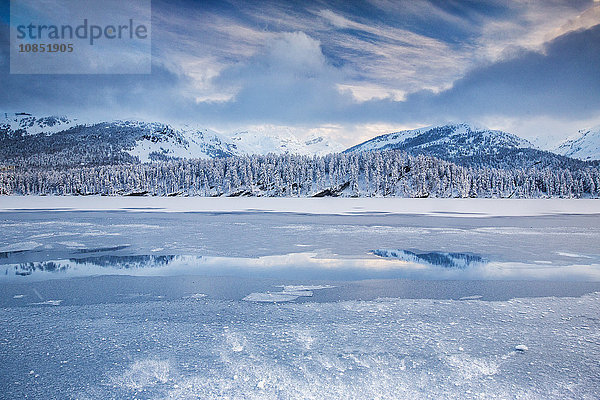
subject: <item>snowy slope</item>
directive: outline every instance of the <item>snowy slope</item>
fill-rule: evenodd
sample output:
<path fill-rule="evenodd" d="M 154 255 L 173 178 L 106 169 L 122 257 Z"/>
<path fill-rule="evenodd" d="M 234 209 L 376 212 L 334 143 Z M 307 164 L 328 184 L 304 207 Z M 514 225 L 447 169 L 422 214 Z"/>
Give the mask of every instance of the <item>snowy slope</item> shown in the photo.
<path fill-rule="evenodd" d="M 53 116 L 37 117 L 27 113 L 2 113 L 0 116 L 0 134 L 12 134 L 33 135 L 42 133 L 47 134 L 55 133 L 61 131 L 66 130 L 78 124 L 77 119 L 70 119 L 64 116 Z"/>
<path fill-rule="evenodd" d="M 6 139 L 27 138 L 27 143 L 11 143 L 10 147 L 15 151 L 4 151 L 16 155 L 21 155 L 34 144 L 39 145 L 42 141 L 36 139 L 36 135 L 43 134 L 47 137 L 39 149 L 63 147 L 72 145 L 73 140 L 90 150 L 110 144 L 113 150 L 123 151 L 138 158 L 143 162 L 155 160 L 199 158 L 203 159 L 251 154 L 284 154 L 321 155 L 342 151 L 343 147 L 322 137 L 314 136 L 304 140 L 298 139 L 290 129 L 267 127 L 235 132 L 231 134 L 222 134 L 208 128 L 185 125 L 176 125 L 160 122 L 147 122 L 133 119 L 98 122 L 83 124 L 76 119 L 70 119 L 66 117 L 41 117 L 26 113 L 2 113 L 0 117 L 0 132 Z M 67 130 L 77 125 L 76 132 Z"/>
<path fill-rule="evenodd" d="M 157 158 L 205 158 L 225 157 L 237 154 L 235 147 L 228 138 L 208 129 L 194 129 L 186 126 L 175 128 L 168 124 L 156 123 L 147 123 L 136 121 L 118 121 L 111 123 L 117 126 L 126 126 L 130 128 L 143 130 L 144 134 L 136 140 L 135 145 L 132 149 L 126 150 L 131 155 L 136 156 L 143 162 L 147 162 Z"/>
<path fill-rule="evenodd" d="M 230 137 L 232 141 L 236 146 L 238 154 L 266 154 L 270 153 L 281 154 L 322 155 L 343 151 L 343 146 L 319 136 L 315 136 L 311 137 L 306 140 L 301 140 L 297 137 L 288 129 L 271 130 L 266 128 L 243 131 L 234 133 Z"/>
<path fill-rule="evenodd" d="M 391 149 L 416 150 L 445 158 L 466 157 L 481 154 L 493 154 L 502 149 L 531 148 L 535 146 L 526 140 L 505 132 L 488 129 L 465 123 L 459 123 L 440 126 L 434 126 L 412 130 L 402 131 L 379 136 L 346 150 L 348 152 L 382 150 Z"/>
<path fill-rule="evenodd" d="M 594 127 L 596 128 L 579 130 L 576 137 L 565 141 L 555 148 L 552 151 L 558 154 L 564 155 L 568 157 L 575 158 L 586 161 L 596 160 L 600 160 L 600 126 Z"/>
<path fill-rule="evenodd" d="M 129 121 L 128 124 L 133 125 L 138 124 L 140 128 L 152 132 L 137 141 L 133 149 L 128 151 L 129 154 L 139 157 L 142 162 L 149 161 L 151 154 L 175 158 L 209 158 L 255 154 L 282 154 L 321 155 L 341 151 L 343 147 L 327 140 L 322 137 L 314 137 L 304 141 L 300 140 L 290 130 L 276 131 L 256 129 L 238 132 L 228 135 L 221 134 L 207 128 L 192 128 L 188 126 L 176 127 L 167 124 L 155 123 L 142 123 Z"/>

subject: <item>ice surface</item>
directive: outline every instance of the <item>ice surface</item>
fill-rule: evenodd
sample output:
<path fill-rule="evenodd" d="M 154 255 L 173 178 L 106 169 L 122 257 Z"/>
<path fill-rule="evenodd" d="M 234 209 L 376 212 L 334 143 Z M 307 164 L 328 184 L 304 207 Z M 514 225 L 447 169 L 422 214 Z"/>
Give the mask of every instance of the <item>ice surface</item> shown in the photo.
<path fill-rule="evenodd" d="M 596 201 L 406 201 L 399 199 L 368 199 L 336 201 L 212 199 L 179 199 L 43 198 L 1 198 L 0 247 L 22 250 L 0 254 L 0 384 L 4 398 L 77 399 L 453 399 L 597 399 L 600 371 L 600 253 L 600 204 Z M 405 249 L 413 253 L 409 259 L 375 257 L 371 249 Z M 487 262 L 468 263 L 449 254 L 478 255 Z M 449 268 L 431 261 L 445 259 L 461 266 Z M 298 253 L 298 244 L 310 246 L 310 252 Z M 67 207 L 92 209 L 82 213 Z"/>
<path fill-rule="evenodd" d="M 1 308 L 0 362 L 3 379 L 3 394 L 6 398 L 155 399 L 227 398 L 234 399 L 520 399 L 596 398 L 599 388 L 600 292 L 582 297 L 568 298 L 551 297 L 520 299 L 499 302 L 399 299 L 360 300 L 320 303 L 255 304 L 250 302 L 208 299 L 199 303 L 192 299 L 61 307 Z M 526 352 L 516 350 L 520 346 L 528 347 Z"/>
<path fill-rule="evenodd" d="M 140 212 L 240 212 L 246 211 L 335 215 L 350 215 L 376 213 L 399 214 L 440 215 L 467 218 L 477 218 L 499 216 L 537 216 L 553 214 L 600 214 L 600 202 L 594 199 L 437 199 L 373 198 L 213 198 L 185 197 L 125 197 L 83 196 L 0 196 L 0 211 L 29 210 L 54 210 L 65 212 L 86 210 L 91 211 L 126 210 Z"/>
<path fill-rule="evenodd" d="M 0 254 L 0 263 L 38 262 L 82 257 L 77 250 L 97 250 L 92 255 L 184 255 L 253 258 L 293 253 L 306 250 L 296 245 L 302 244 L 322 258 L 365 258 L 372 249 L 419 249 L 422 253 L 437 252 L 478 254 L 491 261 L 532 264 L 540 261 L 559 266 L 575 264 L 597 264 L 600 260 L 597 243 L 600 237 L 600 214 L 584 214 L 587 203 L 572 199 L 569 207 L 557 207 L 557 214 L 523 217 L 484 217 L 498 211 L 493 209 L 494 203 L 473 203 L 474 208 L 489 204 L 490 209 L 480 214 L 464 214 L 459 218 L 454 217 L 459 207 L 441 203 L 422 203 L 422 214 L 413 214 L 419 210 L 399 198 L 396 203 L 379 203 L 379 199 L 374 199 L 373 205 L 355 209 L 360 203 L 331 203 L 333 208 L 328 208 L 329 201 L 301 203 L 306 213 L 289 213 L 285 210 L 294 210 L 294 203 L 283 202 L 278 212 L 261 211 L 272 205 L 269 201 L 255 204 L 259 211 L 247 211 L 245 201 L 231 202 L 221 198 L 215 203 L 206 203 L 200 198 L 198 205 L 216 205 L 205 212 L 161 212 L 155 209 L 151 212 L 130 210 L 80 212 L 74 211 L 2 211 L 0 246 L 17 246 L 29 242 L 40 243 L 40 247 L 28 247 L 19 253 Z M 552 208 L 553 201 L 535 200 L 524 205 L 539 213 Z M 368 210 L 386 210 L 381 204 L 398 208 L 398 213 L 373 213 Z M 555 252 L 585 255 L 592 258 L 563 257 Z M 332 215 L 336 211 L 344 212 L 344 206 L 350 215 Z M 0 207 L 6 207 L 5 199 L 13 201 L 7 196 L 0 201 Z M 105 198 L 102 205 L 109 206 L 111 199 Z M 190 210 L 195 210 L 192 198 L 188 204 Z M 561 214 L 562 210 L 581 214 Z M 441 213 L 444 208 L 454 214 Z M 93 206 L 96 200 L 92 198 L 89 205 Z M 400 210 L 406 204 L 406 211 Z"/>
<path fill-rule="evenodd" d="M 23 242 L 15 243 L 7 245 L 0 247 L 0 254 L 5 253 L 20 252 L 37 249 L 37 248 L 42 247 L 41 243 L 30 241 L 26 241 L 28 242 Z"/>

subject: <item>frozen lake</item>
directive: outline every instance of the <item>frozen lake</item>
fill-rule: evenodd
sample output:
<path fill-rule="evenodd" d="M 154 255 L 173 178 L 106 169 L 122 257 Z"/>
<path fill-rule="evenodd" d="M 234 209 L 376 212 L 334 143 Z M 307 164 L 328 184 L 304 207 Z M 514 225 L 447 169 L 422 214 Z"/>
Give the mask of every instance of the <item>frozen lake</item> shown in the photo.
<path fill-rule="evenodd" d="M 571 398 L 599 398 L 600 384 L 600 202 L 572 200 L 491 201 L 487 200 L 322 199 L 318 200 L 276 199 L 30 198 L 0 197 L 0 381 L 6 398 L 141 399 L 263 399 Z"/>

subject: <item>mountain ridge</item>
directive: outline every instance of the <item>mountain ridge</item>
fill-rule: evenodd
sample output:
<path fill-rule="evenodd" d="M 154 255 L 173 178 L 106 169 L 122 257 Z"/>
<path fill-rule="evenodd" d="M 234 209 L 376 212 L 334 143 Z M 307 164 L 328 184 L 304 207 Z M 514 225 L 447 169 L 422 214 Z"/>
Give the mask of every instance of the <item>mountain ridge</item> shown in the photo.
<path fill-rule="evenodd" d="M 284 129 L 259 130 L 255 129 L 236 131 L 230 134 L 223 134 L 211 129 L 159 122 L 148 122 L 140 120 L 128 119 L 83 123 L 75 119 L 71 120 L 66 117 L 37 117 L 28 113 L 4 113 L 4 119 L 0 119 L 0 139 L 30 141 L 40 135 L 55 136 L 57 142 L 64 141 L 72 144 L 73 140 L 65 137 L 69 134 L 74 134 L 87 141 L 86 145 L 93 141 L 102 147 L 102 139 L 110 141 L 120 150 L 144 162 L 173 159 L 227 157 L 254 154 L 287 154 L 322 155 L 342 151 L 344 147 L 323 137 L 313 135 L 302 141 L 291 132 Z M 123 138 L 115 138 L 114 133 L 122 134 Z"/>
<path fill-rule="evenodd" d="M 381 135 L 349 148 L 346 153 L 366 151 L 401 150 L 416 155 L 422 154 L 429 155 L 465 166 L 476 166 L 483 165 L 496 168 L 528 168 L 535 165 L 554 168 L 559 167 L 580 168 L 585 166 L 585 161 L 572 158 L 546 150 L 539 149 L 532 143 L 513 134 L 498 130 L 493 130 L 467 123 L 451 123 L 451 124 L 431 126 L 412 130 L 407 130 Z"/>
<path fill-rule="evenodd" d="M 290 128 L 257 127 L 225 134 L 206 128 L 129 119 L 92 123 L 63 116 L 37 117 L 28 113 L 4 113 L 4 119 L 0 118 L 0 161 L 13 160 L 14 165 L 42 153 L 55 160 L 63 158 L 62 164 L 92 165 L 109 164 L 113 162 L 143 162 L 198 158 L 203 159 L 243 156 L 253 154 L 297 154 L 311 156 L 343 152 L 348 153 L 364 151 L 401 150 L 414 155 L 422 154 L 430 155 L 466 166 L 473 165 L 485 165 L 498 168 L 523 168 L 539 164 L 550 167 L 581 166 L 586 162 L 599 158 L 600 130 L 579 131 L 580 137 L 567 141 L 552 152 L 539 149 L 532 143 L 513 134 L 498 130 L 493 130 L 471 123 L 452 123 L 396 132 L 380 135 L 344 150 L 342 146 L 321 136 L 313 136 L 300 140 Z"/>
<path fill-rule="evenodd" d="M 452 123 L 444 125 L 436 125 L 428 127 L 389 133 L 381 135 L 349 148 L 345 152 L 360 151 L 367 151 L 393 149 L 427 149 L 452 144 L 456 147 L 462 147 L 461 156 L 472 155 L 484 149 L 491 150 L 489 146 L 495 144 L 507 148 L 536 148 L 532 143 L 513 134 L 497 130 L 492 130 L 467 123 Z M 468 144 L 472 148 L 464 148 Z"/>

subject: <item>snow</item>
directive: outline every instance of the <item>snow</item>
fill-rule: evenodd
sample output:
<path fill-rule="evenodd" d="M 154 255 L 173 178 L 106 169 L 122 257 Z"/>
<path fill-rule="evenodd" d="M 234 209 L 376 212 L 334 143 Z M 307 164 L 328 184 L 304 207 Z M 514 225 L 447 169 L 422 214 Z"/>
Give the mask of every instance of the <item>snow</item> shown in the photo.
<path fill-rule="evenodd" d="M 592 257 L 584 255 L 577 254 L 565 252 L 556 252 L 557 255 L 565 257 L 576 258 L 592 258 Z"/>
<path fill-rule="evenodd" d="M 505 132 L 494 130 L 490 130 L 484 127 L 469 123 L 451 123 L 446 125 L 432 126 L 411 130 L 403 131 L 382 135 L 355 146 L 348 151 L 369 151 L 400 147 L 410 139 L 413 139 L 438 128 L 449 129 L 450 133 L 442 138 L 431 141 L 428 137 L 423 143 L 410 147 L 426 148 L 432 146 L 448 143 L 453 143 L 457 138 L 461 138 L 469 144 L 472 140 L 472 133 L 481 133 L 493 143 L 501 147 L 514 148 L 532 148 L 536 146 L 526 140 Z M 467 154 L 471 154 L 475 150 L 468 151 L 468 147 L 463 144 L 453 144 L 456 146 L 463 146 Z"/>
<path fill-rule="evenodd" d="M 477 300 L 482 298 L 484 296 L 478 295 L 473 295 L 469 296 L 464 296 L 459 298 L 459 300 Z"/>
<path fill-rule="evenodd" d="M 26 135 L 46 134 L 50 134 L 66 130 L 81 123 L 76 119 L 70 119 L 64 116 L 55 116 L 39 117 L 26 113 L 0 113 L 0 130 L 7 130 L 11 131 L 24 130 Z"/>
<path fill-rule="evenodd" d="M 26 113 L 2 113 L 0 117 L 0 131 L 8 131 L 25 130 L 24 135 L 51 134 L 69 129 L 77 125 L 103 124 L 107 127 L 123 128 L 135 128 L 146 133 L 148 137 L 137 141 L 132 149 L 127 150 L 128 153 L 139 158 L 141 162 L 150 162 L 152 153 L 171 158 L 191 159 L 204 159 L 225 156 L 252 154 L 286 154 L 323 155 L 342 151 L 345 147 L 322 136 L 312 135 L 303 140 L 297 137 L 291 128 L 269 126 L 253 127 L 248 130 L 229 133 L 222 133 L 204 127 L 184 124 L 173 124 L 130 119 L 85 123 L 81 120 L 58 116 L 39 117 Z"/>
<path fill-rule="evenodd" d="M 207 295 L 203 293 L 195 293 L 189 296 L 184 297 L 186 298 L 189 298 L 199 300 L 204 298 L 208 296 Z"/>
<path fill-rule="evenodd" d="M 145 129 L 152 132 L 167 129 L 172 129 L 173 133 L 169 135 L 153 135 L 152 139 L 146 139 L 138 141 L 133 149 L 129 150 L 128 153 L 139 158 L 143 162 L 151 161 L 150 154 L 155 153 L 168 157 L 185 159 L 194 158 L 212 158 L 216 156 L 240 156 L 248 154 L 282 154 L 323 155 L 342 151 L 344 147 L 319 136 L 313 136 L 303 141 L 296 137 L 290 130 L 283 129 L 275 130 L 264 128 L 257 128 L 247 131 L 240 131 L 229 134 L 222 134 L 210 129 L 202 128 L 195 128 L 188 126 L 174 127 L 170 125 L 153 123 L 143 123 L 134 121 L 129 124 L 138 124 L 141 129 Z"/>
<path fill-rule="evenodd" d="M 333 288 L 335 286 L 327 285 L 284 285 L 280 287 L 282 287 L 284 292 L 290 293 L 289 292 L 299 293 L 316 290 L 327 289 Z M 311 296 L 312 294 L 308 295 Z"/>
<path fill-rule="evenodd" d="M 136 361 L 124 372 L 122 376 L 114 377 L 113 382 L 117 385 L 133 391 L 151 387 L 159 384 L 163 384 L 168 382 L 171 371 L 171 367 L 169 361 L 148 359 L 149 360 Z"/>
<path fill-rule="evenodd" d="M 139 158 L 141 162 L 147 162 L 151 161 L 150 155 L 153 153 L 172 158 L 177 158 L 186 159 L 191 158 L 208 159 L 216 156 L 229 155 L 233 155 L 234 151 L 229 142 L 228 138 L 216 132 L 209 129 L 192 129 L 188 127 L 178 128 L 174 128 L 169 125 L 154 123 L 143 123 L 135 121 L 130 123 L 150 132 L 154 132 L 150 138 L 137 141 L 133 149 L 126 151 L 130 154 Z M 162 134 L 158 132 L 167 130 L 168 134 Z"/>
<path fill-rule="evenodd" d="M 237 150 L 237 154 L 266 154 L 270 153 L 277 154 L 325 155 L 332 153 L 340 152 L 345 149 L 343 146 L 320 136 L 312 136 L 304 140 L 299 139 L 289 128 L 281 128 L 268 127 L 255 127 L 248 130 L 236 132 L 230 135 L 229 138 L 236 146 Z"/>
<path fill-rule="evenodd" d="M 252 293 L 242 299 L 245 301 L 252 302 L 268 302 L 272 303 L 283 302 L 287 302 L 295 300 L 299 297 L 293 294 L 289 294 L 281 292 L 277 293 L 272 293 L 266 292 L 268 293 Z"/>
<path fill-rule="evenodd" d="M 579 130 L 576 136 L 566 140 L 562 143 L 555 147 L 552 151 L 570 157 L 580 159 L 585 161 L 600 160 L 600 126 L 592 128 Z"/>
<path fill-rule="evenodd" d="M 64 212 L 79 211 L 98 211 L 119 210 L 132 212 L 248 212 L 289 213 L 335 215 L 384 214 L 431 215 L 466 218 L 480 218 L 506 216 L 535 216 L 565 214 L 574 214 L 583 215 L 600 214 L 600 202 L 594 199 L 436 199 L 386 198 L 235 198 L 161 197 L 47 196 L 0 196 L 0 212 L 5 212 L 46 209 Z"/>

